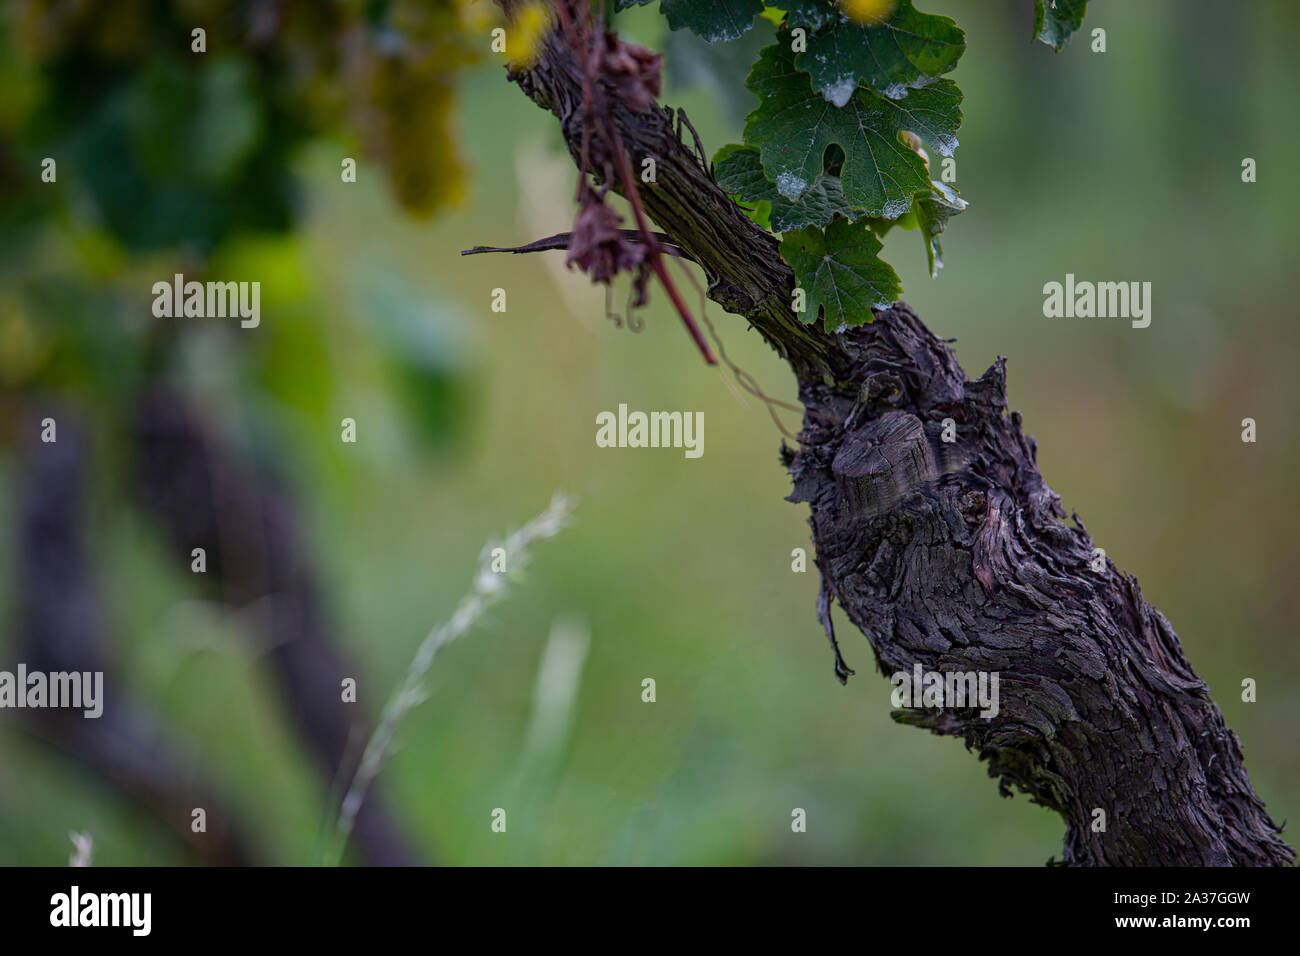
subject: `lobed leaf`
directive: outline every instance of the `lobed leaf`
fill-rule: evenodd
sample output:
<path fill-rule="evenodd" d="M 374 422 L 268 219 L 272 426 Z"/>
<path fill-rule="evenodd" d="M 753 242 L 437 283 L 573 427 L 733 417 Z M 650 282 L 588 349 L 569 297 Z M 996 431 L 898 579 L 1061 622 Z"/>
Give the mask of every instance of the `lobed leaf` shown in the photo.
<path fill-rule="evenodd" d="M 834 0 L 776 0 L 774 6 L 786 12 L 786 23 L 792 27 L 800 27 L 810 30 L 817 30 L 835 20 L 841 15 Z"/>
<path fill-rule="evenodd" d="M 711 43 L 736 39 L 751 28 L 755 17 L 763 11 L 764 5 L 760 0 L 661 0 L 660 8 L 672 30 L 687 29 Z M 652 0 L 617 0 L 616 10 L 623 10 L 635 5 L 645 5 Z"/>
<path fill-rule="evenodd" d="M 838 177 L 830 174 L 823 175 L 795 201 L 787 200 L 764 174 L 758 149 L 751 146 L 728 145 L 719 150 L 714 159 L 716 180 L 723 189 L 741 201 L 756 204 L 767 203 L 767 208 L 759 213 L 766 216 L 766 227 L 775 232 L 785 232 L 811 225 L 826 226 L 837 214 L 849 219 L 862 218 L 862 211 L 853 209 L 844 199 Z"/>
<path fill-rule="evenodd" d="M 795 201 L 823 175 L 825 150 L 836 144 L 844 151 L 841 185 L 845 202 L 868 215 L 894 220 L 909 210 L 915 195 L 930 189 L 930 178 L 922 157 L 898 139 L 901 132 L 910 131 L 942 155 L 951 155 L 957 146 L 961 93 L 950 80 L 943 79 L 894 101 L 861 87 L 855 91 L 843 108 L 833 106 L 813 90 L 808 75 L 795 67 L 794 55 L 783 42 L 764 48 L 746 83 L 760 98 L 760 105 L 748 116 L 744 132 L 747 144 L 759 147 L 762 169 L 785 199 Z"/>
<path fill-rule="evenodd" d="M 925 86 L 955 67 L 965 48 L 964 33 L 951 18 L 918 12 L 909 0 L 900 0 L 891 18 L 881 23 L 864 25 L 842 15 L 809 37 L 806 51 L 797 56 L 795 65 L 809 73 L 814 87 L 828 100 L 842 108 L 861 83 L 892 100 L 903 97 L 909 89 Z"/>
<path fill-rule="evenodd" d="M 894 269 L 877 257 L 882 245 L 866 223 L 835 218 L 825 230 L 809 227 L 787 233 L 780 244 L 780 254 L 795 272 L 798 285 L 806 293 L 806 311 L 799 315 L 802 321 L 812 324 L 821 314 L 826 331 L 833 332 L 844 326 L 860 325 L 872 321 L 872 309 L 885 309 L 901 295 L 901 284 Z"/>

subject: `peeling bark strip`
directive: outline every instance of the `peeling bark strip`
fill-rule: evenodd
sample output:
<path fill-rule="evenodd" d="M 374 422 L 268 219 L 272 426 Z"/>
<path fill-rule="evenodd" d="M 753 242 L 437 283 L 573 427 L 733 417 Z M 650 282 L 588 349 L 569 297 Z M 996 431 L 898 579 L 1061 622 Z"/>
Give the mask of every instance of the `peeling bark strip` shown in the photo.
<path fill-rule="evenodd" d="M 835 647 L 828 604 L 833 597 L 871 642 L 880 671 L 999 671 L 1001 679 L 1000 713 L 989 721 L 968 710 L 900 711 L 895 719 L 961 738 L 985 760 L 1005 796 L 1013 784 L 1064 817 L 1064 863 L 1078 865 L 1282 865 L 1295 857 L 1248 782 L 1240 745 L 1187 659 L 1169 622 L 1142 598 L 1136 580 L 1110 564 L 1094 573 L 1092 540 L 1077 516 L 1068 524 L 1058 498 L 1036 470 L 1034 440 L 1022 432 L 1020 413 L 1007 414 L 1004 359 L 970 382 L 951 352 L 903 303 L 877 315 L 875 323 L 832 335 L 800 322 L 791 309 L 792 271 L 780 260 L 775 239 L 752 223 L 714 182 L 702 159 L 681 143 L 671 111 L 655 105 L 634 115 L 619 105 L 615 119 L 631 160 L 655 156 L 659 182 L 641 192 L 645 208 L 672 241 L 706 270 L 710 299 L 745 318 L 792 365 L 806 411 L 799 449 L 782 449 L 796 486 L 790 500 L 809 503 L 817 564 L 824 579 L 817 614 Z M 559 34 L 534 69 L 511 76 L 527 94 L 558 117 L 571 152 L 578 155 L 581 79 Z M 958 442 L 946 445 L 939 439 L 945 417 L 957 422 Z M 1091 830 L 1095 808 L 1106 813 L 1106 832 Z M 836 650 L 836 675 L 845 680 L 851 672 Z"/>

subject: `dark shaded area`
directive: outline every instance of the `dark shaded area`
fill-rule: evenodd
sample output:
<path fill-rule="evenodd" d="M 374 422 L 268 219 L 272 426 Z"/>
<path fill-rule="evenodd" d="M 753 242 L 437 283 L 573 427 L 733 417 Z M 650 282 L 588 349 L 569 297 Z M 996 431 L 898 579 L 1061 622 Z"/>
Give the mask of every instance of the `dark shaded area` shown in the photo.
<path fill-rule="evenodd" d="M 317 577 L 302 541 L 296 509 L 286 493 L 205 427 L 198 413 L 175 391 L 159 388 L 142 397 L 134 417 L 140 503 L 157 519 L 180 556 L 188 557 L 194 547 L 205 549 L 208 580 L 219 598 L 234 608 L 262 601 L 267 657 L 280 690 L 287 717 L 315 759 L 326 787 L 350 778 L 369 730 L 353 722 L 352 711 L 357 705 L 342 701 L 342 679 L 359 676 L 355 666 L 343 660 L 318 591 Z M 352 840 L 371 865 L 410 865 L 417 861 L 408 840 L 394 826 L 380 794 L 372 793 L 358 815 Z"/>
<path fill-rule="evenodd" d="M 87 481 L 92 472 L 87 438 L 71 410 L 64 408 L 57 415 L 57 442 L 41 442 L 39 425 L 33 420 L 27 430 L 24 454 L 25 474 L 17 529 L 20 579 L 17 659 L 34 672 L 104 672 L 103 715 L 91 720 L 75 709 L 49 708 L 16 710 L 25 730 L 92 771 L 183 843 L 202 862 L 214 865 L 251 865 L 260 859 L 217 784 L 201 775 L 180 754 L 188 749 L 156 717 L 134 703 L 115 675 L 112 647 L 87 548 L 84 507 Z M 194 833 L 190 825 L 195 807 L 206 811 L 206 832 Z"/>
<path fill-rule="evenodd" d="M 24 458 L 27 468 L 17 551 L 21 558 L 20 644 L 17 657 L 32 671 L 104 671 L 104 715 L 88 720 L 81 711 L 52 708 L 20 711 L 28 731 L 90 768 L 183 841 L 203 863 L 247 866 L 259 860 L 219 785 L 202 780 L 180 755 L 188 750 L 161 723 L 134 703 L 128 690 L 114 679 L 114 655 L 92 575 L 85 530 L 84 491 L 91 468 L 89 445 L 76 416 L 67 409 L 57 414 L 57 441 L 44 443 L 33 425 Z M 204 548 L 215 596 L 233 607 L 262 603 L 268 658 L 289 721 L 312 754 L 326 789 L 350 777 L 368 729 L 353 719 L 341 696 L 341 680 L 358 674 L 336 649 L 309 560 L 305 557 L 291 500 L 238 454 L 207 432 L 179 394 L 160 388 L 141 399 L 133 426 L 139 473 L 140 505 L 156 518 L 188 562 L 192 548 Z M 352 839 L 357 852 L 371 865 L 411 865 L 419 861 L 408 840 L 394 824 L 380 794 L 374 792 L 359 813 Z M 206 833 L 191 832 L 191 811 L 200 806 L 207 812 Z"/>

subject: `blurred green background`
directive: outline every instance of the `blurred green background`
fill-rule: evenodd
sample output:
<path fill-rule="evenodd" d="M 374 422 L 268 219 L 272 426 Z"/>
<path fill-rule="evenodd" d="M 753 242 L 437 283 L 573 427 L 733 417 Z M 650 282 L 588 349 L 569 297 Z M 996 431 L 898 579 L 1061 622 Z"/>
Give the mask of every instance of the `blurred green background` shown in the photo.
<path fill-rule="evenodd" d="M 510 85 L 480 23 L 463 29 L 478 64 L 457 70 L 451 132 L 466 173 L 461 198 L 414 218 L 394 199 L 373 120 L 392 103 L 334 104 L 356 72 L 293 86 L 303 56 L 262 56 L 211 36 L 205 60 L 189 55 L 187 20 L 214 4 L 187 4 L 140 35 L 180 53 L 106 52 L 97 73 L 82 55 L 36 63 L 34 33 L 17 12 L 5 22 L 1 120 L 5 141 L 0 287 L 0 532 L 0 662 L 16 660 L 18 415 L 53 396 L 88 415 L 96 460 L 86 525 L 121 679 L 225 793 L 269 863 L 311 860 L 329 797 L 279 702 L 248 614 L 211 602 L 180 555 L 130 502 L 120 403 L 149 375 L 178 384 L 213 426 L 292 489 L 335 633 L 357 668 L 361 717 L 373 719 L 423 636 L 466 592 L 484 541 L 524 522 L 560 488 L 581 498 L 574 526 L 538 548 L 534 562 L 484 624 L 435 660 L 432 697 L 407 719 L 381 784 L 397 822 L 420 858 L 453 864 L 1039 864 L 1060 851 L 1061 821 L 1021 796 L 1008 801 L 959 742 L 896 726 L 866 639 L 839 618 L 846 660 L 859 673 L 841 688 L 815 617 L 816 575 L 791 573 L 791 549 L 810 546 L 805 507 L 788 504 L 777 431 L 760 402 L 741 403 L 700 357 L 659 294 L 637 334 L 606 319 L 603 293 L 563 268 L 563 254 L 459 257 L 469 245 L 515 245 L 571 227 L 574 174 L 554 122 Z M 917 235 L 893 232 L 884 246 L 918 315 L 955 345 L 970 378 L 1007 355 L 1011 401 L 1037 439 L 1042 474 L 1170 621 L 1244 746 L 1249 775 L 1276 821 L 1300 816 L 1298 594 L 1296 240 L 1300 196 L 1285 165 L 1300 146 L 1294 99 L 1300 7 L 1285 1 L 1093 3 L 1083 30 L 1061 54 L 1032 42 L 1030 1 L 926 0 L 921 9 L 955 17 L 969 44 L 954 77 L 966 95 L 956 184 L 971 206 L 944 234 L 946 269 L 931 281 Z M 6 721 L 0 724 L 0 864 L 63 864 L 71 828 L 93 833 L 99 865 L 189 862 L 167 825 Z M 739 83 L 768 24 L 724 50 L 701 52 L 648 7 L 619 17 L 624 35 L 668 53 L 666 103 L 684 106 L 710 152 L 739 138 L 749 99 Z M 165 346 L 152 329 L 150 284 L 179 271 L 262 282 L 262 326 L 249 331 L 219 320 L 170 320 Z M 595 414 L 619 405 L 705 412 L 705 454 L 595 448 Z M 1070 272 L 1080 279 L 1151 281 L 1152 324 L 1042 317 L 1042 285 Z M 539 665 L 556 621 L 591 634 L 566 732 L 531 750 Z M 731 356 L 772 394 L 793 401 L 792 376 L 740 319 L 709 309 Z M 59 156 L 58 184 L 39 183 L 40 157 Z M 340 182 L 341 157 L 358 156 L 358 182 Z M 341 418 L 357 419 L 358 443 L 339 442 Z M 1242 157 L 1258 160 L 1258 183 L 1241 183 Z M 1258 444 L 1241 443 L 1242 418 L 1258 420 Z M 790 832 L 793 807 L 808 810 L 807 834 Z M 1240 701 L 1242 678 L 1259 681 L 1258 702 Z M 489 830 L 495 807 L 508 810 L 507 834 Z M 1106 53 L 1089 51 L 1094 27 L 1106 29 Z M 642 678 L 657 681 L 657 702 L 641 702 Z M 492 289 L 507 290 L 507 312 L 491 311 Z"/>

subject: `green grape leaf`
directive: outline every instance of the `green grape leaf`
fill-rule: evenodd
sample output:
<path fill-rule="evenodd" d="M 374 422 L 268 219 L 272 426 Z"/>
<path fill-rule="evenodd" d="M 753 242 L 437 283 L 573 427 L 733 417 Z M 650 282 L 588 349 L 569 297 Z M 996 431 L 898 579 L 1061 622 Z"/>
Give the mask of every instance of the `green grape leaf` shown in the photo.
<path fill-rule="evenodd" d="M 930 190 L 930 177 L 921 156 L 900 140 L 898 133 L 909 130 L 941 155 L 951 156 L 957 145 L 956 133 L 961 123 L 961 91 L 945 78 L 894 101 L 859 87 L 843 108 L 837 108 L 813 91 L 808 75 L 794 68 L 794 56 L 783 42 L 764 48 L 746 83 L 762 102 L 748 117 L 744 131 L 746 143 L 759 147 L 763 170 L 784 198 L 795 201 L 822 176 L 825 151 L 834 143 L 842 147 L 845 157 L 840 179 L 845 201 L 869 215 L 893 220 L 908 211 L 916 194 Z"/>
<path fill-rule="evenodd" d="M 812 31 L 836 20 L 841 14 L 832 0 L 776 0 L 774 5 L 787 13 L 786 22 L 790 27 L 801 27 Z"/>
<path fill-rule="evenodd" d="M 728 145 L 719 150 L 714 159 L 716 180 L 723 189 L 740 200 L 760 206 L 766 203 L 766 210 L 757 210 L 766 221 L 756 220 L 774 232 L 785 232 L 811 225 L 826 226 L 837 214 L 850 219 L 861 218 L 861 211 L 852 209 L 844 199 L 838 177 L 828 174 L 822 176 L 795 201 L 788 200 L 780 194 L 774 183 L 765 177 L 761 164 L 759 150 L 751 146 Z"/>
<path fill-rule="evenodd" d="M 810 74 L 814 88 L 837 107 L 843 107 L 860 83 L 893 100 L 903 97 L 909 89 L 928 85 L 941 75 L 953 69 L 965 49 L 964 33 L 951 18 L 921 13 L 914 8 L 910 0 L 901 0 L 887 22 L 865 26 L 843 16 L 808 38 L 806 51 L 796 56 L 796 66 Z"/>
<path fill-rule="evenodd" d="M 661 0 L 660 8 L 672 30 L 687 29 L 711 43 L 736 39 L 751 28 L 755 17 L 763 11 L 763 3 L 759 0 Z M 616 9 L 623 10 L 635 5 L 645 5 L 651 0 L 617 0 Z"/>
<path fill-rule="evenodd" d="M 799 317 L 811 325 L 821 312 L 825 330 L 832 333 L 843 326 L 858 325 L 873 321 L 872 308 L 886 308 L 901 295 L 901 283 L 893 268 L 877 257 L 882 245 L 866 223 L 837 218 L 824 230 L 812 227 L 786 233 L 780 245 L 780 255 L 794 270 L 798 287 L 804 289 L 806 309 Z"/>
<path fill-rule="evenodd" d="M 1034 30 L 1036 39 L 1059 51 L 1068 41 L 1073 33 L 1080 28 L 1085 15 L 1087 0 L 1035 0 L 1035 21 Z"/>
<path fill-rule="evenodd" d="M 934 180 L 930 193 L 925 196 L 918 196 L 914 205 L 914 213 L 925 244 L 930 276 L 937 277 L 938 271 L 943 265 L 939 236 L 945 230 L 949 218 L 963 211 L 969 203 L 959 197 L 955 188 Z"/>

